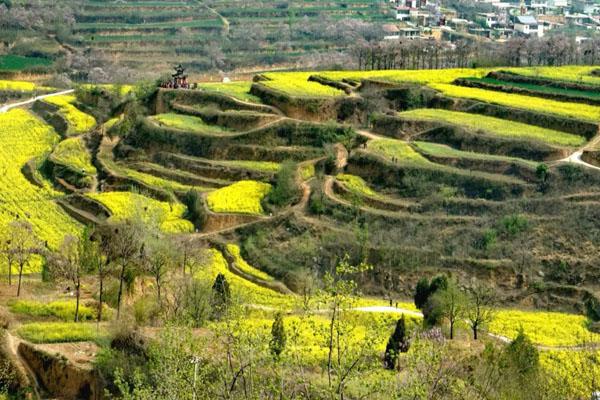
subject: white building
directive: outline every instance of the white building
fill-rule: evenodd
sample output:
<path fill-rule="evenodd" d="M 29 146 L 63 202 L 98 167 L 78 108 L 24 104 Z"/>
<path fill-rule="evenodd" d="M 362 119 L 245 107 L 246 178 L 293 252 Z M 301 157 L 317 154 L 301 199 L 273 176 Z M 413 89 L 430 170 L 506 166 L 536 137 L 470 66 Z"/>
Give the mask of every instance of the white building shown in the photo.
<path fill-rule="evenodd" d="M 543 24 L 539 24 L 535 17 L 528 15 L 522 16 L 516 16 L 514 24 L 514 30 L 519 33 L 526 36 L 533 36 L 542 37 L 544 33 Z"/>

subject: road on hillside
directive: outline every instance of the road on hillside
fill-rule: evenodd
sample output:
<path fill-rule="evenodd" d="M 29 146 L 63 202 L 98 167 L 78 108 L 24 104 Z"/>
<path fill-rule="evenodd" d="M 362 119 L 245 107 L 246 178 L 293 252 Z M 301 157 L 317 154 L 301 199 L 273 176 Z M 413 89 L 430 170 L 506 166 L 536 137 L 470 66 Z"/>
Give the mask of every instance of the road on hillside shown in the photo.
<path fill-rule="evenodd" d="M 73 93 L 74 92 L 73 88 L 68 90 L 61 91 L 59 92 L 53 93 L 37 96 L 28 100 L 23 101 L 19 102 L 0 106 L 0 113 L 4 113 L 14 108 L 25 106 L 46 98 Z"/>

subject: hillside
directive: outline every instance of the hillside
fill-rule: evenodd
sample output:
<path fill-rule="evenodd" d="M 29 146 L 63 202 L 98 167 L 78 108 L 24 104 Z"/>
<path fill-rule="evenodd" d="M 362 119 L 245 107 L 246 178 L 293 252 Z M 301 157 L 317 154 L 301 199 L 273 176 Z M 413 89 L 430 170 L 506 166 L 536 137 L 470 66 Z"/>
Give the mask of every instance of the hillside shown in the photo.
<path fill-rule="evenodd" d="M 195 89 L 158 89 L 155 84 L 84 86 L 22 105 L 2 107 L 0 115 L 1 149 L 5 183 L 1 188 L 0 221 L 7 238 L 0 266 L 15 282 L 0 284 L 5 344 L 2 361 L 21 368 L 20 384 L 54 396 L 91 398 L 102 386 L 123 398 L 190 398 L 190 379 L 197 361 L 198 398 L 353 398 L 582 399 L 596 390 L 600 282 L 598 264 L 600 170 L 598 136 L 600 78 L 595 67 L 569 67 L 375 71 L 265 72 L 244 83 L 199 83 Z M 170 16 L 169 7 L 188 7 L 199 31 L 224 18 L 260 18 L 265 10 L 223 15 L 217 2 L 209 4 L 222 18 L 189 2 L 136 2 L 156 24 Z M 80 30 L 113 29 L 120 35 L 131 22 L 111 18 L 113 10 L 133 3 L 88 2 L 77 12 L 89 20 L 77 22 Z M 388 339 L 403 314 L 410 344 L 386 370 L 382 366 Z M 8 80 L 0 88 L 10 101 L 56 90 Z M 81 285 L 80 322 L 73 321 L 76 285 Z M 431 302 L 418 303 L 424 279 Z M 280 319 L 285 320 L 286 340 L 275 334 Z M 77 281 L 68 267 L 85 264 Z M 473 302 L 477 293 L 490 302 L 478 308 Z M 61 379 L 75 371 L 78 376 L 61 386 Z M 8 257 L 27 254 L 26 263 Z M 462 313 L 447 310 L 456 301 Z M 473 309 L 490 313 L 472 317 Z"/>
<path fill-rule="evenodd" d="M 87 77 L 90 63 L 123 80 L 130 81 L 132 73 L 141 74 L 147 66 L 165 71 L 177 61 L 196 72 L 212 69 L 221 70 L 246 69 L 268 65 L 293 65 L 299 61 L 308 62 L 320 54 L 333 55 L 361 37 L 377 37 L 380 27 L 369 23 L 387 19 L 390 12 L 385 1 L 295 1 L 291 2 L 187 1 L 174 0 L 154 1 L 128 1 L 64 0 L 60 4 L 47 0 L 38 1 L 32 8 L 27 0 L 15 0 L 6 21 L 5 41 L 12 49 L 9 55 L 0 56 L 0 71 L 43 70 L 48 67 L 61 65 L 65 62 L 82 74 L 79 78 L 106 81 L 108 77 L 100 74 Z M 42 20 L 44 24 L 34 25 Z"/>

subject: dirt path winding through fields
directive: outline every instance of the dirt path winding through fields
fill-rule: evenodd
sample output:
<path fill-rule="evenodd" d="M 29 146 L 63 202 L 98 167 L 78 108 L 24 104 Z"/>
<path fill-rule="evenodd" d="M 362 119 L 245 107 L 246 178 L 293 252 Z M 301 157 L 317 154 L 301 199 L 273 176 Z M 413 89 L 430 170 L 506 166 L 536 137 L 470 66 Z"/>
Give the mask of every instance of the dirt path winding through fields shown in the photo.
<path fill-rule="evenodd" d="M 23 101 L 11 104 L 7 104 L 0 106 L 0 113 L 4 113 L 14 108 L 25 106 L 46 98 L 63 95 L 69 94 L 74 92 L 73 88 L 68 90 L 66 90 L 54 93 L 37 96 L 25 101 Z"/>

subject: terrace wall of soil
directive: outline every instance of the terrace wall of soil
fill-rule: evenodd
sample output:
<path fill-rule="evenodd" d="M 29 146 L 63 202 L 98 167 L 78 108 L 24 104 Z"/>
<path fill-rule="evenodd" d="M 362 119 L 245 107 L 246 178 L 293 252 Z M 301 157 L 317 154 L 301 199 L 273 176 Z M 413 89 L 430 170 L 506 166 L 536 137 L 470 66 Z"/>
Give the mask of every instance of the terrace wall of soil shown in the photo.
<path fill-rule="evenodd" d="M 229 269 L 234 273 L 239 276 L 245 279 L 258 285 L 283 294 L 290 295 L 295 294 L 285 286 L 282 282 L 276 281 L 267 281 L 256 277 L 241 270 L 237 265 L 236 260 L 233 256 L 223 244 L 217 244 L 216 246 L 223 254 L 228 264 Z"/>
<path fill-rule="evenodd" d="M 600 167 L 600 150 L 594 149 L 590 150 L 584 150 L 582 154 L 581 159 L 586 162 L 595 166 Z"/>
<path fill-rule="evenodd" d="M 543 92 L 531 89 L 509 85 L 496 84 L 482 81 L 461 78 L 454 81 L 454 84 L 461 86 L 477 88 L 508 93 L 513 93 L 537 97 L 541 97 L 566 102 L 576 102 L 594 105 L 600 105 L 600 99 L 593 99 L 575 95 L 570 95 L 559 93 L 554 93 L 546 91 Z"/>
<path fill-rule="evenodd" d="M 281 117 L 274 114 L 260 113 L 245 111 L 240 112 L 236 111 L 221 111 L 215 108 L 209 107 L 201 109 L 176 103 L 172 103 L 172 109 L 178 112 L 199 117 L 205 122 L 209 124 L 221 126 L 228 129 L 240 131 L 246 131 L 257 128 L 274 121 Z"/>
<path fill-rule="evenodd" d="M 381 135 L 403 140 L 406 140 L 413 136 L 437 127 L 439 127 L 440 123 L 428 121 L 403 118 L 394 115 L 380 114 L 374 114 L 371 118 L 372 131 Z"/>
<path fill-rule="evenodd" d="M 69 127 L 67 122 L 65 118 L 60 115 L 59 111 L 59 107 L 52 104 L 46 103 L 42 101 L 37 101 L 32 105 L 32 110 L 41 117 L 49 124 L 54 128 L 57 133 L 64 137 L 67 132 Z"/>
<path fill-rule="evenodd" d="M 215 180 L 171 168 L 165 168 L 142 162 L 135 162 L 130 164 L 127 164 L 127 166 L 137 171 L 175 182 L 190 186 L 211 187 L 221 187 L 226 183 L 220 184 Z"/>
<path fill-rule="evenodd" d="M 457 188 L 463 192 L 467 197 L 500 200 L 522 195 L 525 189 L 523 185 L 499 180 L 495 180 L 475 174 L 459 174 L 443 168 L 432 168 L 406 164 L 396 164 L 374 155 L 358 150 L 351 155 L 347 169 L 350 174 L 361 176 L 365 180 L 379 186 L 383 186 L 397 189 L 401 195 L 409 197 L 415 196 L 414 189 L 409 188 L 403 180 L 407 179 L 420 181 L 424 187 L 433 184 L 432 191 L 436 185 L 446 185 Z"/>
<path fill-rule="evenodd" d="M 501 80 L 522 83 L 552 87 L 563 89 L 570 89 L 584 91 L 596 91 L 600 88 L 598 86 L 577 82 L 562 81 L 538 77 L 521 75 L 507 71 L 492 71 L 487 76 L 487 77 Z"/>
<path fill-rule="evenodd" d="M 196 160 L 192 158 L 171 153 L 159 152 L 152 157 L 155 162 L 168 168 L 173 168 L 198 174 L 204 177 L 214 179 L 218 179 L 230 181 L 249 180 L 268 180 L 272 179 L 275 173 L 271 172 L 258 171 L 236 166 L 224 166 L 216 164 L 213 165 L 208 162 L 200 160 Z"/>
<path fill-rule="evenodd" d="M 448 97 L 441 95 L 435 97 L 430 104 L 430 108 L 440 108 L 458 111 L 485 115 L 541 127 L 570 133 L 584 137 L 589 140 L 598 134 L 599 130 L 598 124 L 593 122 L 589 122 L 561 116 L 536 112 L 517 108 L 503 106 L 467 99 L 461 99 Z"/>
<path fill-rule="evenodd" d="M 319 75 L 312 75 L 308 77 L 308 81 L 316 82 L 322 85 L 329 86 L 343 91 L 347 94 L 351 94 L 354 88 L 353 86 L 345 82 L 332 80 Z"/>
<path fill-rule="evenodd" d="M 569 154 L 569 150 L 550 146 L 540 142 L 499 137 L 488 135 L 484 133 L 474 133 L 459 127 L 450 125 L 436 124 L 439 126 L 424 132 L 419 135 L 417 139 L 445 144 L 460 150 L 499 155 L 509 156 L 538 161 L 562 159 Z"/>
<path fill-rule="evenodd" d="M 51 354 L 29 343 L 23 342 L 19 344 L 18 351 L 21 356 L 27 363 L 30 369 L 34 372 L 40 383 L 53 397 L 60 398 L 93 400 L 102 398 L 103 394 L 103 389 L 97 374 L 93 369 L 89 368 L 86 369 L 75 365 L 67 359 L 56 354 Z"/>
<path fill-rule="evenodd" d="M 516 161 L 513 162 L 501 160 L 480 158 L 464 158 L 445 156 L 436 156 L 422 152 L 423 156 L 433 162 L 459 168 L 469 170 L 475 170 L 499 174 L 515 176 L 530 182 L 536 181 L 535 170 L 526 166 L 523 164 Z"/>
<path fill-rule="evenodd" d="M 205 135 L 157 125 L 146 119 L 141 121 L 131 134 L 125 139 L 128 145 L 145 148 L 149 150 L 180 152 L 191 155 L 209 158 L 211 154 L 220 152 L 230 144 L 249 144 L 271 146 L 303 146 L 320 147 L 325 143 L 331 143 L 344 140 L 350 134 L 346 127 L 314 123 L 296 120 L 286 119 L 246 132 L 221 136 L 215 135 Z"/>
<path fill-rule="evenodd" d="M 315 147 L 293 147 L 279 146 L 273 147 L 254 145 L 240 145 L 233 144 L 222 148 L 214 148 L 211 157 L 219 159 L 237 159 L 263 161 L 282 162 L 286 160 L 301 161 L 318 158 L 324 155 L 323 149 Z"/>
<path fill-rule="evenodd" d="M 288 117 L 310 121 L 320 122 L 330 120 L 345 119 L 339 117 L 340 114 L 349 115 L 353 114 L 354 110 L 350 111 L 341 112 L 341 103 L 339 99 L 328 97 L 318 98 L 320 97 L 294 97 L 268 87 L 259 83 L 254 83 L 251 87 L 250 93 L 260 98 L 264 103 L 269 104 L 279 109 Z"/>
<path fill-rule="evenodd" d="M 404 204 L 384 201 L 385 200 L 367 196 L 360 196 L 354 193 L 347 189 L 345 185 L 336 180 L 333 184 L 333 189 L 336 194 L 344 198 L 349 198 L 351 199 L 358 198 L 359 202 L 363 205 L 374 208 L 379 209 L 397 212 L 398 211 L 409 211 L 409 207 L 412 211 L 416 211 L 414 207 L 410 207 Z"/>
<path fill-rule="evenodd" d="M 63 180 L 77 189 L 87 189 L 91 186 L 93 179 L 89 176 L 76 170 L 70 166 L 57 162 L 51 154 L 46 160 L 43 167 L 46 172 L 56 180 Z"/>
<path fill-rule="evenodd" d="M 254 222 L 260 220 L 261 217 L 253 215 L 221 213 L 215 213 L 206 208 L 206 218 L 202 228 L 202 232 L 205 233 L 215 232 L 238 226 Z"/>
<path fill-rule="evenodd" d="M 245 110 L 263 113 L 277 113 L 277 111 L 270 106 L 245 102 L 223 94 L 199 90 L 187 90 L 159 89 L 156 95 L 154 106 L 154 113 L 158 114 L 171 111 L 174 104 L 185 105 L 194 105 L 215 106 L 220 109 L 225 110 L 229 109 L 238 110 Z"/>

